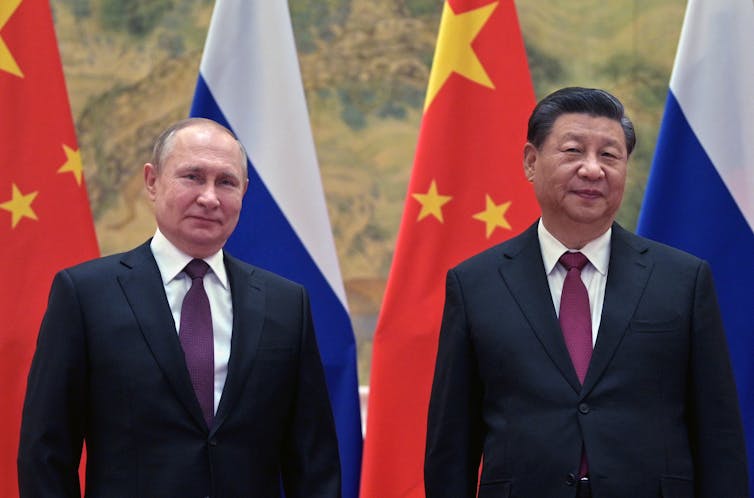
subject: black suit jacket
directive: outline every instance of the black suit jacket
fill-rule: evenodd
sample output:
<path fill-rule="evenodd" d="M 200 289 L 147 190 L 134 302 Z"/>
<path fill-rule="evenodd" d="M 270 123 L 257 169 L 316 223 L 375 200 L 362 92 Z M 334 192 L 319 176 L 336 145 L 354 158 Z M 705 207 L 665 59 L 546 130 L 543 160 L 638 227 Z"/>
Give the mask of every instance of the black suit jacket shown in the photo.
<path fill-rule="evenodd" d="M 303 287 L 224 254 L 233 301 L 233 327 L 227 377 L 212 428 L 207 427 L 194 393 L 156 262 L 147 243 L 129 252 L 95 260 L 60 272 L 54 280 L 30 373 L 23 417 L 18 463 L 21 498 L 79 496 L 78 467 L 83 439 L 87 447 L 86 495 L 92 497 L 279 497 L 282 478 L 287 498 L 340 497 L 340 471 L 334 425 L 311 320 L 308 297 Z"/>
<path fill-rule="evenodd" d="M 546 278 L 535 224 L 521 235 L 471 258 L 448 273 L 445 307 L 429 411 L 425 476 L 427 498 L 475 497 L 481 456 L 483 463 L 478 497 L 573 498 L 582 447 L 586 448 L 593 493 L 597 498 L 706 497 L 748 498 L 745 452 L 738 403 L 710 270 L 706 263 L 685 253 L 639 237 L 614 224 L 603 310 L 596 344 L 583 387 L 579 383 L 562 336 Z"/>

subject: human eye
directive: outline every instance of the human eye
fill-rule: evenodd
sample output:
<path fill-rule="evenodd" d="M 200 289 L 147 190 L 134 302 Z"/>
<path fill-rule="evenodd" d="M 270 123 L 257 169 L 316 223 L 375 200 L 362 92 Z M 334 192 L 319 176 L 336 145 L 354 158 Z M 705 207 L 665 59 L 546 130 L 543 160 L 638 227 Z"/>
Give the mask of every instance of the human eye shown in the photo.
<path fill-rule="evenodd" d="M 623 155 L 618 151 L 614 149 L 610 148 L 609 149 L 605 149 L 601 151 L 601 156 L 609 160 L 617 160 L 623 157 Z"/>
<path fill-rule="evenodd" d="M 560 151 L 567 153 L 580 153 L 583 149 L 583 145 L 580 141 L 575 139 L 572 137 L 564 137 L 560 144 Z"/>
<path fill-rule="evenodd" d="M 181 167 L 176 169 L 175 173 L 176 177 L 184 180 L 193 181 L 200 179 L 200 172 L 197 168 L 189 167 Z"/>
<path fill-rule="evenodd" d="M 183 179 L 185 183 L 192 185 L 203 185 L 205 182 L 205 177 L 201 173 L 193 172 L 188 172 L 183 175 Z"/>
<path fill-rule="evenodd" d="M 224 177 L 220 179 L 218 183 L 222 186 L 231 187 L 236 187 L 239 185 L 239 181 L 235 178 L 233 177 Z"/>

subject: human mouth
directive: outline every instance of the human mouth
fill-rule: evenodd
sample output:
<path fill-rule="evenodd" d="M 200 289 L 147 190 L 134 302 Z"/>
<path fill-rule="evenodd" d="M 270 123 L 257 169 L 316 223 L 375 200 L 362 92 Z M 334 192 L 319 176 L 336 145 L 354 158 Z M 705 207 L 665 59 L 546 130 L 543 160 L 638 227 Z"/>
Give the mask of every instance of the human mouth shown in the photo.
<path fill-rule="evenodd" d="M 572 192 L 578 196 L 585 199 L 595 199 L 603 197 L 603 193 L 601 191 L 593 189 L 577 189 Z"/>
<path fill-rule="evenodd" d="M 202 216 L 194 215 L 189 215 L 188 218 L 201 223 L 220 223 L 221 221 L 217 219 Z"/>

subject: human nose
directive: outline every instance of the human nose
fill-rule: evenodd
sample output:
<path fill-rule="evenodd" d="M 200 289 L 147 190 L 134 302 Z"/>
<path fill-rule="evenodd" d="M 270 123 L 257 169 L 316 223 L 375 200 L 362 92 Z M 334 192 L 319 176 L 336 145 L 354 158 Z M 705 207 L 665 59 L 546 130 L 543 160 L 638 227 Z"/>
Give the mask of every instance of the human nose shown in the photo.
<path fill-rule="evenodd" d="M 205 207 L 213 208 L 218 207 L 220 203 L 214 184 L 209 181 L 202 189 L 199 194 L 197 198 L 197 202 L 201 205 Z"/>
<path fill-rule="evenodd" d="M 597 157 L 593 155 L 589 155 L 585 157 L 583 162 L 579 168 L 578 173 L 581 177 L 592 181 L 601 179 L 605 174 L 601 164 Z"/>

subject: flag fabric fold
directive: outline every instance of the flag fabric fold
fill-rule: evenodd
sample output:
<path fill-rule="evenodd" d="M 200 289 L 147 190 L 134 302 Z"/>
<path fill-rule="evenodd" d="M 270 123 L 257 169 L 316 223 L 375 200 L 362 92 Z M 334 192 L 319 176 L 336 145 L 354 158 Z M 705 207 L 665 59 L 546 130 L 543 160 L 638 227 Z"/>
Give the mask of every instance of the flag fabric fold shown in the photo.
<path fill-rule="evenodd" d="M 708 261 L 713 271 L 737 385 L 747 443 L 751 492 L 754 497 L 754 325 L 753 299 L 754 291 L 754 70 L 754 58 L 750 55 L 754 42 L 754 2 L 742 0 L 689 0 L 672 73 L 664 115 L 637 228 L 638 233 L 690 252 Z"/>
<path fill-rule="evenodd" d="M 0 135 L 3 144 L 0 150 L 0 293 L 0 400 L 0 497 L 18 496 L 16 463 L 22 407 L 29 368 L 53 276 L 58 270 L 99 255 L 74 127 L 49 4 L 48 0 L 1 0 L 0 8 Z"/>
<path fill-rule="evenodd" d="M 445 274 L 452 266 L 482 250 L 523 231 L 540 213 L 532 190 L 523 173 L 522 158 L 528 115 L 536 104 L 525 52 L 513 0 L 447 0 L 444 5 L 417 147 L 393 262 L 374 338 L 367 425 L 361 488 L 361 498 L 424 497 L 423 468 L 427 413 L 444 298 Z"/>
<path fill-rule="evenodd" d="M 234 131 L 248 152 L 250 183 L 238 226 L 225 247 L 237 257 L 303 284 L 309 291 L 319 347 L 323 362 L 338 435 L 342 472 L 344 498 L 357 498 L 362 444 L 355 343 L 316 157 L 287 2 L 270 2 L 238 0 L 217 0 L 210 24 L 190 115 L 214 119 Z"/>

